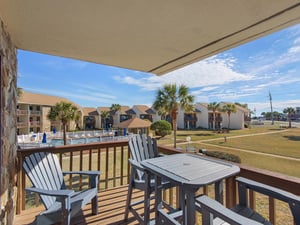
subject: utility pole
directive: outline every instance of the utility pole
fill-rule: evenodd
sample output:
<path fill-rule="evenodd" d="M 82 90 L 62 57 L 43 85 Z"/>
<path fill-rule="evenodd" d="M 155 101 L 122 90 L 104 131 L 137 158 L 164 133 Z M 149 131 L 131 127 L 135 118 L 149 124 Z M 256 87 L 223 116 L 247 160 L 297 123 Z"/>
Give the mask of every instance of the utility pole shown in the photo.
<path fill-rule="evenodd" d="M 272 123 L 270 124 L 274 125 L 274 121 L 273 112 L 272 101 L 272 97 L 270 91 L 269 92 L 269 97 L 271 109 L 271 117 Z"/>

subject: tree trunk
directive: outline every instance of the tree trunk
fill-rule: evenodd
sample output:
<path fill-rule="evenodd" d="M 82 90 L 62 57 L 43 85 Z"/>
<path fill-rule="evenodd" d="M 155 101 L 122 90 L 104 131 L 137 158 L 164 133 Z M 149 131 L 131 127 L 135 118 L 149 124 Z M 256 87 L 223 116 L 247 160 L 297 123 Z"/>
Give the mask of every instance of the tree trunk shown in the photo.
<path fill-rule="evenodd" d="M 289 116 L 289 128 L 291 128 L 291 116 Z"/>
<path fill-rule="evenodd" d="M 230 113 L 228 113 L 228 132 L 230 129 Z"/>
<path fill-rule="evenodd" d="M 63 125 L 63 137 L 64 145 L 68 145 L 67 144 L 66 129 L 67 125 L 65 122 Z"/>
<path fill-rule="evenodd" d="M 174 113 L 174 110 L 171 114 L 172 120 L 173 129 L 174 133 L 174 148 L 176 148 L 176 141 L 177 131 L 176 133 L 177 129 L 177 112 L 175 111 Z"/>
<path fill-rule="evenodd" d="M 216 126 L 215 125 L 216 123 L 215 112 L 213 112 L 213 130 L 215 130 Z"/>
<path fill-rule="evenodd" d="M 176 142 L 177 128 L 177 123 L 176 119 L 177 118 L 173 119 L 173 124 L 174 138 L 174 148 L 176 148 Z"/>

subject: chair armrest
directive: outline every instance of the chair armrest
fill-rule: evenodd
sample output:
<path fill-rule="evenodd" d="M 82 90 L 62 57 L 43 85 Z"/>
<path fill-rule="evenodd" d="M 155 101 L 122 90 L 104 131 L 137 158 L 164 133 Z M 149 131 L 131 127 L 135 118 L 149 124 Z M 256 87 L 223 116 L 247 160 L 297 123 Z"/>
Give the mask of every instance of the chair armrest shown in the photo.
<path fill-rule="evenodd" d="M 73 192 L 74 193 L 76 192 L 72 190 L 46 190 L 38 188 L 30 187 L 32 188 L 26 188 L 25 190 L 36 193 L 44 195 L 60 197 L 68 197 L 72 196 Z"/>
<path fill-rule="evenodd" d="M 238 180 L 239 185 L 243 185 L 247 188 L 255 191 L 272 197 L 279 200 L 286 202 L 293 202 L 298 204 L 299 206 L 300 202 L 300 197 L 289 192 L 267 185 L 248 179 L 241 177 L 236 178 L 237 182 Z"/>
<path fill-rule="evenodd" d="M 81 175 L 85 175 L 89 176 L 90 182 L 90 187 L 93 188 L 97 187 L 98 183 L 98 176 L 101 174 L 100 171 L 67 171 L 62 173 L 64 174 L 62 175 L 74 174 Z"/>
<path fill-rule="evenodd" d="M 138 162 L 136 160 L 128 159 L 128 160 L 131 165 L 132 166 L 138 170 L 145 172 L 146 171 L 144 167 Z"/>
<path fill-rule="evenodd" d="M 262 223 L 259 223 L 255 221 L 242 216 L 225 207 L 217 201 L 212 199 L 205 195 L 203 195 L 197 198 L 196 199 L 196 204 L 199 204 L 201 209 L 202 214 L 203 218 L 201 219 L 207 222 L 202 224 L 213 224 L 211 220 L 212 218 L 210 215 L 210 213 L 219 218 L 232 225 L 262 225 Z"/>
<path fill-rule="evenodd" d="M 91 176 L 97 176 L 101 174 L 101 172 L 99 171 L 65 171 L 64 170 L 63 175 L 72 174 L 86 175 Z"/>

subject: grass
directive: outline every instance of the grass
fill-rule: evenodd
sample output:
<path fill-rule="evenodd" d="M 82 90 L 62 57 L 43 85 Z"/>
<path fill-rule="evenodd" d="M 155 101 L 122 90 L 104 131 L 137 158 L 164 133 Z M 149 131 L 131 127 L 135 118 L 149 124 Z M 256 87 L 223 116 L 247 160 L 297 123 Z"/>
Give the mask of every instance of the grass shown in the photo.
<path fill-rule="evenodd" d="M 292 159 L 300 159 L 300 151 L 299 147 L 300 141 L 300 129 L 298 128 L 285 129 L 279 128 L 279 125 L 253 126 L 249 129 L 237 130 L 233 130 L 228 133 L 219 134 L 209 130 L 201 130 L 185 131 L 181 130 L 177 131 L 177 146 L 183 149 L 187 148 L 186 136 L 191 136 L 191 141 L 189 145 L 199 149 L 215 150 L 233 154 L 239 156 L 243 164 L 259 168 L 277 172 L 291 176 L 300 177 L 300 162 Z M 169 135 L 159 140 L 159 144 L 173 146 L 173 136 Z M 256 136 L 240 136 L 243 135 L 249 135 L 252 134 Z M 273 156 L 285 156 L 283 157 L 275 157 Z M 228 140 L 225 142 L 224 137 Z M 261 153 L 268 153 L 266 155 Z M 285 157 L 292 157 L 290 158 L 283 158 Z"/>

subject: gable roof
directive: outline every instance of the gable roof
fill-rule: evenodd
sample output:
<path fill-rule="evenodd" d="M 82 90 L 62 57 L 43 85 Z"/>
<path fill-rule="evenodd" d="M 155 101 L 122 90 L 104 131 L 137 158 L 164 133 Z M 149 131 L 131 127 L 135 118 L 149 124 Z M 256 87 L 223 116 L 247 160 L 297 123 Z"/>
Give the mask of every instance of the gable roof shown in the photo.
<path fill-rule="evenodd" d="M 66 102 L 70 103 L 77 107 L 78 109 L 82 108 L 80 106 L 73 102 L 65 98 L 60 97 L 56 96 L 52 96 L 48 95 L 35 93 L 24 91 L 23 91 L 17 101 L 18 101 L 19 104 L 41 105 L 48 106 L 52 106 L 59 102 L 63 101 Z"/>
<path fill-rule="evenodd" d="M 88 116 L 87 115 L 91 116 L 95 116 L 99 115 L 99 114 L 96 108 L 88 107 L 84 107 L 82 108 L 83 114 L 84 116 Z"/>
<path fill-rule="evenodd" d="M 138 111 L 139 109 L 140 114 L 155 114 L 155 112 L 153 111 L 154 110 L 145 105 L 134 105 L 133 109 L 135 107 Z"/>
<path fill-rule="evenodd" d="M 139 118 L 132 118 L 134 119 L 129 119 L 120 123 L 118 126 L 120 128 L 147 128 L 151 126 L 151 122 L 147 121 L 148 120 L 143 120 Z"/>

